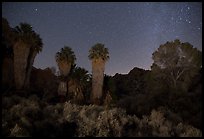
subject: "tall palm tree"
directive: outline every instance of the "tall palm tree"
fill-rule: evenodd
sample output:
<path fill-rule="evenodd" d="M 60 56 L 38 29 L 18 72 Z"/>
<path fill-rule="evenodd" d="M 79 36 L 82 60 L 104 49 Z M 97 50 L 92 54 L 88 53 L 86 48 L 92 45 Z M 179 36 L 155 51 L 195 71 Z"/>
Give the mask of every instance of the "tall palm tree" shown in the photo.
<path fill-rule="evenodd" d="M 102 96 L 103 90 L 103 82 L 104 76 L 105 62 L 109 59 L 109 55 L 108 48 L 105 48 L 104 45 L 105 44 L 97 43 L 89 50 L 89 56 L 88 56 L 91 61 L 92 59 L 92 88 L 91 101 L 96 104 L 99 104 Z"/>
<path fill-rule="evenodd" d="M 61 75 L 66 76 L 69 74 L 71 67 L 74 63 L 75 63 L 76 59 L 75 55 L 71 48 L 67 46 L 63 47 L 65 48 L 61 48 L 61 51 L 56 53 L 56 57 L 55 55 L 56 61 L 57 62 Z"/>
<path fill-rule="evenodd" d="M 14 78 L 17 90 L 18 89 L 28 88 L 30 76 L 31 69 L 34 61 L 34 59 L 38 52 L 42 51 L 42 48 L 43 44 L 41 39 L 40 36 L 33 31 L 32 26 L 26 23 L 20 23 L 20 26 L 16 26 L 15 30 L 14 30 L 16 38 L 15 37 L 15 42 L 13 47 L 14 59 Z"/>
<path fill-rule="evenodd" d="M 34 34 L 33 38 L 35 41 L 30 49 L 29 57 L 28 58 L 28 63 L 27 68 L 26 72 L 27 70 L 27 74 L 25 82 L 25 86 L 27 89 L 30 85 L 30 76 L 32 68 L 34 61 L 35 58 L 38 53 L 42 51 L 42 47 L 43 45 L 42 40 L 38 34 Z"/>
<path fill-rule="evenodd" d="M 65 79 L 68 75 L 71 69 L 72 65 L 74 65 L 74 64 L 76 60 L 75 54 L 74 53 L 70 47 L 66 46 L 63 48 L 61 48 L 61 51 L 56 53 L 56 54 L 55 58 L 59 68 L 60 72 L 60 73 L 64 79 L 61 81 L 60 82 L 58 89 L 59 96 L 60 95 L 66 95 L 68 88 L 67 90 L 68 85 L 67 87 L 67 81 Z"/>

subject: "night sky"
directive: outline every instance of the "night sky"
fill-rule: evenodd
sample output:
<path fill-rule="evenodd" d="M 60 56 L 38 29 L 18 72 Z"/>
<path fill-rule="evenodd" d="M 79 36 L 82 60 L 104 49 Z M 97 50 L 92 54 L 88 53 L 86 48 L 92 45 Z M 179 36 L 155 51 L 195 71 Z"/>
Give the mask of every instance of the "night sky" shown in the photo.
<path fill-rule="evenodd" d="M 95 43 L 103 43 L 109 50 L 110 58 L 106 65 L 105 73 L 109 75 L 113 75 L 116 73 L 127 73 L 135 67 L 146 69 L 149 69 L 153 62 L 152 58 L 152 54 L 160 45 L 178 38 L 183 42 L 188 42 L 202 51 L 202 3 L 177 3 L 173 2 L 169 3 L 165 2 L 162 3 L 158 2 L 149 3 L 137 2 L 118 2 L 106 3 L 100 2 L 90 3 L 92 2 L 80 3 L 63 2 L 57 3 L 29 2 L 19 3 L 13 2 L 9 3 L 2 3 L 2 16 L 6 18 L 12 27 L 18 26 L 20 22 L 25 22 L 31 24 L 33 28 L 41 37 L 44 44 L 43 51 L 36 56 L 34 66 L 42 69 L 54 66 L 58 69 L 55 59 L 56 52 L 66 45 L 72 48 L 77 58 L 76 64 L 86 69 L 91 73 L 91 62 L 88 58 L 88 51 Z"/>

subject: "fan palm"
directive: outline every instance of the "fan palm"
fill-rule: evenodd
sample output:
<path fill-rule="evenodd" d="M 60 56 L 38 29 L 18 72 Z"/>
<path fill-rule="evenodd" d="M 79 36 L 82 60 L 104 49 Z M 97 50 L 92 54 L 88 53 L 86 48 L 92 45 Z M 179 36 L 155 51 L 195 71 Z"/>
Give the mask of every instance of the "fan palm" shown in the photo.
<path fill-rule="evenodd" d="M 105 66 L 105 62 L 109 59 L 109 55 L 108 48 L 105 48 L 104 45 L 105 44 L 97 43 L 89 50 L 89 56 L 88 56 L 91 61 L 92 59 L 92 86 L 91 101 L 96 104 L 100 103 L 100 100 L 102 96 L 103 88 L 102 90 L 103 86 L 104 72 Z"/>
<path fill-rule="evenodd" d="M 30 74 L 32 66 L 34 62 L 35 57 L 42 49 L 43 44 L 41 39 L 39 35 L 32 30 L 32 26 L 26 23 L 20 23 L 20 26 L 16 26 L 15 30 L 14 28 L 15 36 L 15 42 L 13 47 L 14 57 L 14 77 L 17 90 L 18 89 L 27 88 L 29 84 Z"/>
<path fill-rule="evenodd" d="M 59 68 L 60 72 L 60 73 L 62 76 L 63 77 L 67 77 L 67 76 L 69 73 L 72 66 L 73 65 L 74 65 L 76 58 L 74 53 L 70 47 L 66 46 L 63 48 L 61 48 L 61 51 L 56 53 L 55 58 Z M 59 95 L 63 95 L 62 96 L 66 95 L 68 89 L 67 88 L 67 82 L 65 81 L 61 81 L 59 85 L 58 90 Z"/>
<path fill-rule="evenodd" d="M 71 80 L 69 82 L 69 93 L 72 93 L 72 97 L 73 96 L 75 101 L 79 103 L 83 103 L 82 102 L 84 99 L 84 94 L 83 94 L 90 78 L 90 74 L 89 76 L 88 71 L 83 68 L 78 67 L 74 67 L 70 75 Z"/>
<path fill-rule="evenodd" d="M 70 47 L 66 46 L 63 48 L 61 48 L 61 51 L 56 53 L 56 54 L 55 58 L 59 68 L 61 75 L 66 76 L 69 74 L 71 67 L 75 62 L 76 58 L 74 53 Z"/>

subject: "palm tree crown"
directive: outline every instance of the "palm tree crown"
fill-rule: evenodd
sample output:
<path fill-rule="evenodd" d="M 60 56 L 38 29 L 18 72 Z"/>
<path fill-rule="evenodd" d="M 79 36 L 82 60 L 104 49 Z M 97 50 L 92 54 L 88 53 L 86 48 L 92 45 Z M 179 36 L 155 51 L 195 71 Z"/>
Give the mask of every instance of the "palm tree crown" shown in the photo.
<path fill-rule="evenodd" d="M 74 64 L 74 63 L 76 59 L 76 58 L 74 54 L 74 53 L 70 47 L 66 46 L 63 48 L 61 48 L 61 51 L 56 53 L 55 59 L 56 57 L 56 62 L 59 62 L 64 61 L 65 62 Z"/>
<path fill-rule="evenodd" d="M 94 45 L 89 51 L 89 56 L 88 56 L 90 60 L 97 59 L 104 59 L 102 60 L 107 61 L 109 59 L 109 55 L 108 48 L 106 48 L 105 49 L 104 44 L 98 43 Z"/>
<path fill-rule="evenodd" d="M 72 71 L 70 77 L 71 75 L 71 78 L 75 80 L 80 84 L 82 84 L 83 87 L 86 83 L 86 81 L 87 83 L 89 79 L 90 81 L 90 75 L 89 75 L 87 70 L 83 68 L 79 67 L 74 67 Z"/>
<path fill-rule="evenodd" d="M 32 26 L 26 23 L 20 23 L 20 26 L 16 26 L 14 31 L 15 31 L 16 36 L 16 40 L 20 40 L 27 44 L 29 45 L 27 46 L 30 46 L 32 50 L 34 50 L 38 52 L 42 51 L 42 45 L 43 47 L 42 39 L 41 39 L 39 34 L 37 34 L 34 30 L 33 32 Z"/>

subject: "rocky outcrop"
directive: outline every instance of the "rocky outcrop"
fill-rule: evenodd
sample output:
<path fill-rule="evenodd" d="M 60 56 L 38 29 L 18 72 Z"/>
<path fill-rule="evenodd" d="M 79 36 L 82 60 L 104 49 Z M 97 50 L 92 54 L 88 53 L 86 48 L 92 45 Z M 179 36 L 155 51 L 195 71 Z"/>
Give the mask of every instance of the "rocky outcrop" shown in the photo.
<path fill-rule="evenodd" d="M 57 96 L 57 91 L 59 82 L 56 76 L 53 74 L 51 69 L 50 68 L 42 69 L 38 69 L 34 67 L 33 67 L 31 72 L 30 85 L 30 89 L 38 94 L 38 96 L 47 98 L 49 99 L 58 97 Z"/>
<path fill-rule="evenodd" d="M 2 70 L 2 85 L 5 89 L 9 87 L 12 87 L 14 84 L 14 76 L 13 63 L 13 59 L 8 57 L 4 57 L 3 59 Z"/>
<path fill-rule="evenodd" d="M 142 69 L 135 67 L 127 74 L 120 74 L 116 73 L 113 77 L 114 81 L 116 85 L 116 91 L 118 96 L 123 95 L 133 95 L 139 93 L 144 93 L 145 89 L 146 83 L 145 79 L 147 75 L 150 71 Z"/>

